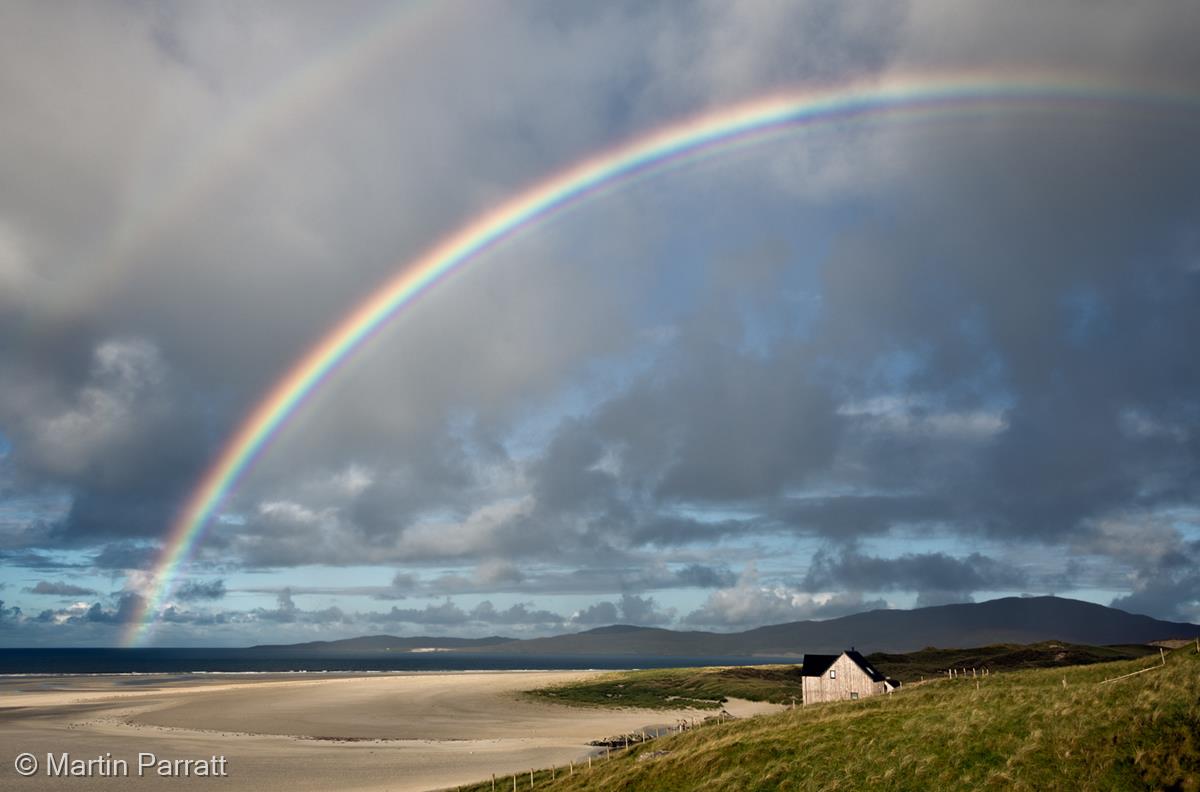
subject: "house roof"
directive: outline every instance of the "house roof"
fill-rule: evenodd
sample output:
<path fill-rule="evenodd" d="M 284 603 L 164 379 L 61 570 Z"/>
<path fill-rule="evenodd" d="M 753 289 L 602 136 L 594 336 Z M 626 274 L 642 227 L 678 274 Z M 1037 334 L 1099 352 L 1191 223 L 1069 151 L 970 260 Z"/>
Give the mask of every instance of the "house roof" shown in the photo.
<path fill-rule="evenodd" d="M 851 649 L 844 653 L 867 673 L 874 682 L 886 681 L 886 676 L 873 667 L 866 659 L 863 655 L 855 650 Z"/>
<path fill-rule="evenodd" d="M 802 676 L 821 676 L 826 672 L 841 655 L 804 654 L 801 672 Z"/>
<path fill-rule="evenodd" d="M 821 676 L 843 655 L 805 654 L 801 672 L 803 676 Z M 880 672 L 860 653 L 852 649 L 842 653 L 848 657 L 857 665 L 875 682 L 885 681 L 886 676 Z"/>

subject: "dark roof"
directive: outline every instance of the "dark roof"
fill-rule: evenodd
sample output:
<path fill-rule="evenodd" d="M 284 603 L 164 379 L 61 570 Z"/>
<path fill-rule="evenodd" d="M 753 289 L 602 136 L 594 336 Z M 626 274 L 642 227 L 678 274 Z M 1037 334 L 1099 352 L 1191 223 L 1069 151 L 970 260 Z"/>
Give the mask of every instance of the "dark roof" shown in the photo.
<path fill-rule="evenodd" d="M 803 676 L 821 676 L 832 666 L 841 655 L 805 654 L 801 672 Z M 861 653 L 851 649 L 843 653 L 859 666 L 870 678 L 874 682 L 882 682 L 887 678 L 870 664 Z"/>
<path fill-rule="evenodd" d="M 845 654 L 867 673 L 874 682 L 880 682 L 886 679 L 885 675 L 880 672 L 871 665 L 862 654 L 852 649 L 845 652 Z"/>
<path fill-rule="evenodd" d="M 801 672 L 803 676 L 820 676 L 824 674 L 841 655 L 804 654 L 802 668 Z"/>

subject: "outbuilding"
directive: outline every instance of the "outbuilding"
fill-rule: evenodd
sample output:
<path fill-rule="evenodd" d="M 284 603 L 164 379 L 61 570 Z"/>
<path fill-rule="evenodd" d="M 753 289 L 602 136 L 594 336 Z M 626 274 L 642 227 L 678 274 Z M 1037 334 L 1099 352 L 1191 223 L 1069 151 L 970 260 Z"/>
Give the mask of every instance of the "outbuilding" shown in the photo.
<path fill-rule="evenodd" d="M 858 699 L 883 693 L 890 693 L 901 684 L 897 681 L 887 677 L 876 669 L 857 651 L 850 649 L 838 655 L 805 654 L 803 662 L 802 671 L 803 700 L 805 704 Z"/>

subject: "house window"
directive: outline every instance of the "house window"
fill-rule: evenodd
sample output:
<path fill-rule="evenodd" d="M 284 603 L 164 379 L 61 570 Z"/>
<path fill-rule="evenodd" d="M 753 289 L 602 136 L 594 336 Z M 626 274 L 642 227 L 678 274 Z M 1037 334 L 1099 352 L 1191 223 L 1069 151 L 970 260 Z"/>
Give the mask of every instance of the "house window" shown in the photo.
<path fill-rule="evenodd" d="M 851 692 L 850 695 L 850 699 L 853 700 L 858 700 L 859 696 L 858 692 Z"/>
<path fill-rule="evenodd" d="M 836 669 L 830 669 L 830 674 L 829 672 L 830 679 L 836 679 Z"/>

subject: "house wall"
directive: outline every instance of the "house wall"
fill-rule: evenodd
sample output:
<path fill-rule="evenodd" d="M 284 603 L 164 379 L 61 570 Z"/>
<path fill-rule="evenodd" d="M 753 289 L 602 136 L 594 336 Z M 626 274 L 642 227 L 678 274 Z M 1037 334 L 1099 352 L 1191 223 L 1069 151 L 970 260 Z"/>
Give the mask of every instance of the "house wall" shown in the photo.
<path fill-rule="evenodd" d="M 859 699 L 885 692 L 885 682 L 875 682 L 854 662 L 843 653 L 834 664 L 819 677 L 802 677 L 804 704 L 852 699 L 850 693 L 858 693 Z M 836 678 L 830 679 L 829 670 L 836 670 Z"/>

